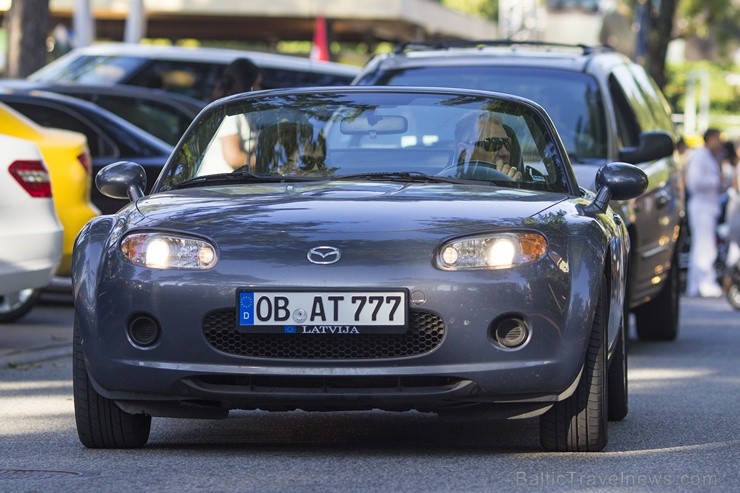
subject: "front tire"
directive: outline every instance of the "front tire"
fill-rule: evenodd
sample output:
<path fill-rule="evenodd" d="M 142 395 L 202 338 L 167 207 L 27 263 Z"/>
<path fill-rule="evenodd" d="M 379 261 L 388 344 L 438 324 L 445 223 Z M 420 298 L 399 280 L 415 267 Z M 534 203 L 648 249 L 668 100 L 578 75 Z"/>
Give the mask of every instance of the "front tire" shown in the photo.
<path fill-rule="evenodd" d="M 82 337 L 75 322 L 73 341 L 73 390 L 76 425 L 79 439 L 84 446 L 90 448 L 112 448 L 117 449 L 142 447 L 148 441 L 151 425 L 151 417 L 143 414 L 130 414 L 123 411 L 111 400 L 102 396 L 95 391 L 90 381 L 82 349 Z"/>
<path fill-rule="evenodd" d="M 0 323 L 8 323 L 13 322 L 19 319 L 29 312 L 36 304 L 40 296 L 40 290 L 36 289 L 26 289 L 17 292 L 0 295 Z"/>
<path fill-rule="evenodd" d="M 540 441 L 543 448 L 548 451 L 565 451 L 572 452 L 601 451 L 607 444 L 607 380 L 606 327 L 608 319 L 608 292 L 605 278 L 603 280 L 594 316 L 583 372 L 574 394 L 563 401 L 555 403 L 553 407 L 540 417 Z"/>
<path fill-rule="evenodd" d="M 650 301 L 636 308 L 633 312 L 635 316 L 637 334 L 640 339 L 648 341 L 670 341 L 676 339 L 678 333 L 679 319 L 679 269 L 677 257 L 674 253 L 673 261 L 664 286 L 658 295 Z"/>

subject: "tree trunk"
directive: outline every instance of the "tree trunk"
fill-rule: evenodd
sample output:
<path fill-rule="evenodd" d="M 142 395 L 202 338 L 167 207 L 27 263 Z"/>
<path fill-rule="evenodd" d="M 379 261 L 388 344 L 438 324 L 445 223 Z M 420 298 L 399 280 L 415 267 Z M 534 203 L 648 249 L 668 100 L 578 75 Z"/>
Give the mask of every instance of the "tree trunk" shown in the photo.
<path fill-rule="evenodd" d="M 46 42 L 50 15 L 49 10 L 49 0 L 23 0 L 21 1 L 13 1 L 4 21 L 7 37 L 6 76 L 12 78 L 23 78 L 46 64 L 47 60 Z"/>
<path fill-rule="evenodd" d="M 651 24 L 648 47 L 648 54 L 646 68 L 662 90 L 667 82 L 665 70 L 667 49 L 672 37 L 673 24 L 678 0 L 661 0 L 659 10 L 651 12 Z"/>

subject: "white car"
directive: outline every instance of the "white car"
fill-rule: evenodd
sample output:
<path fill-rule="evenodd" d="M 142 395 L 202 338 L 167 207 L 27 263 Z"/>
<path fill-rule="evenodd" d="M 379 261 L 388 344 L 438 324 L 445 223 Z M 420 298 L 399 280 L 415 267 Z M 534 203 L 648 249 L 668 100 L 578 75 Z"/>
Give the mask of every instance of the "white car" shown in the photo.
<path fill-rule="evenodd" d="M 206 101 L 210 99 L 212 88 L 227 65 L 237 58 L 246 57 L 253 61 L 262 71 L 262 87 L 266 89 L 296 87 L 348 85 L 359 72 L 359 67 L 333 62 L 317 62 L 301 57 L 270 53 L 219 48 L 144 45 L 128 43 L 102 43 L 73 50 L 29 76 L 28 80 L 37 83 L 86 84 L 107 85 L 122 84 L 162 89 Z"/>
<path fill-rule="evenodd" d="M 40 288 L 48 285 L 61 260 L 63 229 L 55 213 L 48 171 L 37 147 L 33 142 L 5 135 L 0 136 L 0 323 L 15 321 L 27 313 L 37 301 Z"/>

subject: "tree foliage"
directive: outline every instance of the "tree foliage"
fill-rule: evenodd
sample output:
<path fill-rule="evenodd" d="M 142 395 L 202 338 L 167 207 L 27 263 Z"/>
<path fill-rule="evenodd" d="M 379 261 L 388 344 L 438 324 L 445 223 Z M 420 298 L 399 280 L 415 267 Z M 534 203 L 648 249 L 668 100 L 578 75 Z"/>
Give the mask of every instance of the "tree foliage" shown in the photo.
<path fill-rule="evenodd" d="M 663 91 L 674 111 L 682 113 L 686 100 L 687 82 L 692 72 L 706 72 L 709 77 L 709 97 L 711 104 L 711 110 L 712 114 L 733 115 L 740 115 L 740 99 L 738 89 L 728 82 L 727 74 L 732 68 L 706 61 L 687 62 L 668 66 L 668 82 Z"/>
<path fill-rule="evenodd" d="M 737 47 L 737 41 L 740 36 L 740 11 L 735 0 L 630 0 L 633 12 L 639 12 L 642 5 L 648 6 L 649 17 L 647 38 L 648 42 L 646 57 L 641 61 L 662 89 L 668 81 L 666 70 L 666 58 L 668 43 L 677 38 L 695 38 L 704 39 L 709 45 L 718 46 L 720 55 L 727 57 L 730 53 L 730 48 Z"/>
<path fill-rule="evenodd" d="M 734 0 L 681 0 L 678 13 L 679 21 L 677 25 L 678 29 L 677 35 L 683 37 L 691 36 L 706 39 L 713 39 L 718 45 L 721 55 L 725 56 L 729 55 L 729 50 L 740 38 L 740 4 Z"/>
<path fill-rule="evenodd" d="M 497 20 L 498 16 L 498 0 L 438 0 L 442 5 L 453 10 L 460 12 L 485 18 L 491 20 Z"/>

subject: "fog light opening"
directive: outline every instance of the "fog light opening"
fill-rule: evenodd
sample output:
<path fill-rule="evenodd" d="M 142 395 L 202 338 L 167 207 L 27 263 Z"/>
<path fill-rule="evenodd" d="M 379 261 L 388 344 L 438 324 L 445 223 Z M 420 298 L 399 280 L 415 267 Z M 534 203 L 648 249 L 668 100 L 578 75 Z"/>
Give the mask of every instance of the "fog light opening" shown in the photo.
<path fill-rule="evenodd" d="M 522 319 L 514 317 L 506 317 L 494 323 L 493 334 L 493 339 L 498 346 L 504 349 L 517 349 L 521 347 L 528 341 L 530 332 L 526 324 Z"/>
<path fill-rule="evenodd" d="M 149 316 L 145 315 L 140 315 L 131 319 L 128 326 L 128 330 L 129 336 L 132 342 L 139 346 L 146 347 L 153 345 L 159 339 L 161 331 L 160 327 L 156 320 Z"/>

